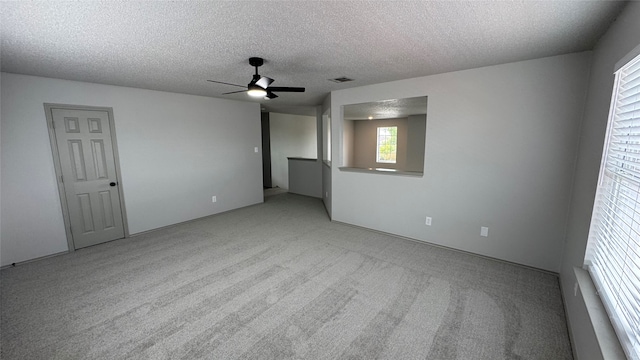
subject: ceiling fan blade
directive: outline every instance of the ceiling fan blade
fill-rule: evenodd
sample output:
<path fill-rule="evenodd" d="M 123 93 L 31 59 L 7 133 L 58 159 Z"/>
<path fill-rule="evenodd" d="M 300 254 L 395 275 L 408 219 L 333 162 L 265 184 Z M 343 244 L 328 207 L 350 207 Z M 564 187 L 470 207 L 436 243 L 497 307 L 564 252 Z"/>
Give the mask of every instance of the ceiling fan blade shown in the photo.
<path fill-rule="evenodd" d="M 241 91 L 236 91 L 224 93 L 222 95 L 232 94 L 237 93 L 246 92 L 246 90 L 239 90 Z"/>
<path fill-rule="evenodd" d="M 270 87 L 266 90 L 270 91 L 275 92 L 305 92 L 305 88 L 303 87 Z"/>
<path fill-rule="evenodd" d="M 274 80 L 270 78 L 263 76 L 255 83 L 255 84 L 265 89 L 272 83 L 274 82 Z"/>
<path fill-rule="evenodd" d="M 206 80 L 209 82 L 217 83 L 222 84 L 241 87 L 246 87 L 246 86 L 234 84 L 218 81 L 210 80 Z"/>
<path fill-rule="evenodd" d="M 274 99 L 278 97 L 279 96 L 275 94 L 270 91 L 268 91 L 266 97 L 265 95 L 265 100 L 269 100 Z"/>

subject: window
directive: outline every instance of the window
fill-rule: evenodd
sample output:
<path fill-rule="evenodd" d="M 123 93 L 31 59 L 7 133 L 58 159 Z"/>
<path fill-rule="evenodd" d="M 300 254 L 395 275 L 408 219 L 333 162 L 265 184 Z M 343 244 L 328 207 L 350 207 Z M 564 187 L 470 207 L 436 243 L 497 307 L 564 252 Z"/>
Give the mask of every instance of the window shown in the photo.
<path fill-rule="evenodd" d="M 323 160 L 328 163 L 332 162 L 331 161 L 331 124 L 330 109 L 326 109 L 328 110 L 323 114 L 322 118 L 323 132 L 324 136 L 323 137 Z"/>
<path fill-rule="evenodd" d="M 330 140 L 334 143 L 339 141 L 334 150 L 340 155 L 338 167 L 339 171 L 351 171 L 390 175 L 411 176 L 423 176 L 424 170 L 426 148 L 427 114 L 427 96 L 420 97 L 380 100 L 370 102 L 341 105 L 337 120 L 334 116 L 332 126 L 338 125 L 339 129 L 332 129 L 341 136 Z"/>
<path fill-rule="evenodd" d="M 396 163 L 397 141 L 397 129 L 396 125 L 391 127 L 377 127 L 377 147 L 376 151 L 377 153 L 376 162 L 383 163 Z"/>
<path fill-rule="evenodd" d="M 593 214 L 585 263 L 598 289 L 599 294 L 608 312 L 622 345 L 630 359 L 640 359 L 640 55 L 619 69 L 616 73 L 608 126 Z"/>

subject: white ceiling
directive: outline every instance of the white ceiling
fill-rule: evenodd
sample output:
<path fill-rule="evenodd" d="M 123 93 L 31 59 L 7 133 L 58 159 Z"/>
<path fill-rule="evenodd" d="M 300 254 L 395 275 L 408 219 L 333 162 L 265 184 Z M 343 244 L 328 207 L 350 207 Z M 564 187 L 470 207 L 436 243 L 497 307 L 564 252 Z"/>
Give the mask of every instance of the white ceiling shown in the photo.
<path fill-rule="evenodd" d="M 320 104 L 330 91 L 351 87 L 587 50 L 591 49 L 625 4 L 609 1 L 415 1 L 389 2 L 229 1 L 138 2 L 134 1 L 70 2 L 4 2 L 0 3 L 1 48 L 1 70 L 8 72 L 250 101 L 246 94 L 220 95 L 239 88 L 206 82 L 211 79 L 243 85 L 250 81 L 254 69 L 248 65 L 248 57 L 263 57 L 266 61 L 259 74 L 276 79 L 274 86 L 302 86 L 308 88 L 305 93 L 279 93 L 280 97 L 265 104 L 267 110 L 292 113 L 306 113 L 310 106 Z M 354 78 L 353 82 L 338 84 L 326 80 L 343 76 Z"/>
<path fill-rule="evenodd" d="M 398 99 L 392 99 L 356 104 L 350 104 L 343 107 L 343 120 L 364 120 L 383 119 L 402 118 L 414 115 L 427 114 L 427 96 Z"/>

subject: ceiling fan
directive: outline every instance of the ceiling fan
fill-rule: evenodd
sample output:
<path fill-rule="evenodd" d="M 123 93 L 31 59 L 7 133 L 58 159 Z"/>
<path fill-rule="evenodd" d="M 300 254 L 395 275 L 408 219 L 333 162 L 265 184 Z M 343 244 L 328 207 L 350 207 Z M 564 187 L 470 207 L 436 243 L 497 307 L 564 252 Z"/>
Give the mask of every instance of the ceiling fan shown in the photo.
<path fill-rule="evenodd" d="M 242 90 L 224 93 L 222 95 L 244 92 L 253 97 L 263 97 L 265 100 L 274 99 L 278 97 L 274 92 L 305 92 L 305 87 L 276 87 L 270 86 L 274 81 L 273 79 L 259 75 L 258 68 L 264 64 L 264 59 L 257 57 L 251 57 L 249 60 L 249 64 L 255 68 L 255 73 L 250 83 L 246 86 L 211 80 L 206 81 L 245 88 L 247 90 Z"/>

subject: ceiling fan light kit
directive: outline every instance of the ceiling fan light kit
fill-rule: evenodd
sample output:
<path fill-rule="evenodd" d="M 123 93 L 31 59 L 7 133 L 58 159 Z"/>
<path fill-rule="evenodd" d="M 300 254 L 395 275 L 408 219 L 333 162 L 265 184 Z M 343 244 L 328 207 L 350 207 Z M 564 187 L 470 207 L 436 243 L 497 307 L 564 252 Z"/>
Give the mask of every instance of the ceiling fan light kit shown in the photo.
<path fill-rule="evenodd" d="M 248 87 L 247 94 L 253 97 L 263 97 L 267 95 L 267 91 L 263 88 L 255 84 L 249 84 Z"/>
<path fill-rule="evenodd" d="M 249 60 L 249 64 L 255 68 L 255 72 L 250 83 L 246 87 L 247 90 L 243 90 L 224 93 L 222 95 L 244 92 L 253 97 L 261 97 L 265 100 L 270 100 L 279 97 L 273 92 L 305 92 L 305 87 L 270 87 L 270 84 L 276 81 L 271 78 L 259 75 L 258 68 L 264 64 L 264 59 L 257 57 L 251 57 Z M 207 80 L 207 81 L 221 84 L 241 87 L 245 87 L 245 86 L 224 82 L 212 80 Z"/>

